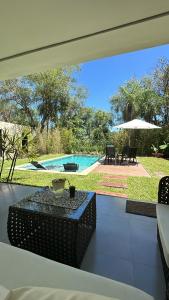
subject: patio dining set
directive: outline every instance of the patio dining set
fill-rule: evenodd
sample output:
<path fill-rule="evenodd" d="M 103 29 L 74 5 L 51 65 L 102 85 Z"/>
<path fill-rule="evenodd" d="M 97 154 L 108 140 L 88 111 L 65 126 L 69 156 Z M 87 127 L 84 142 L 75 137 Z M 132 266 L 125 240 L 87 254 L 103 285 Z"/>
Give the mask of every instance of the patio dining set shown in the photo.
<path fill-rule="evenodd" d="M 114 163 L 115 165 L 117 164 L 122 165 L 120 164 L 126 163 L 129 165 L 130 163 L 135 164 L 133 163 L 138 164 L 136 156 L 137 154 L 137 148 L 135 147 L 131 147 L 127 145 L 123 147 L 121 152 L 118 152 L 115 147 L 114 145 L 106 145 L 106 147 L 105 164 L 109 164 Z"/>

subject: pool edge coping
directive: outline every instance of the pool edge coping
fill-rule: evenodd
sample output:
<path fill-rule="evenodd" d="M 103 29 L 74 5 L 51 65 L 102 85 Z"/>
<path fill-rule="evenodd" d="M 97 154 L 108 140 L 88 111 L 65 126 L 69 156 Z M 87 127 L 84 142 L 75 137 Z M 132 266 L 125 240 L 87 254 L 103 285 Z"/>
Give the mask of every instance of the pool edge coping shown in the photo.
<path fill-rule="evenodd" d="M 23 164 L 15 167 L 15 170 L 22 171 L 24 171 L 35 172 L 33 171 L 45 173 L 59 174 L 63 174 L 69 175 L 67 174 L 74 175 L 87 175 L 94 169 L 99 165 L 100 165 L 100 161 L 103 159 L 103 155 L 98 162 L 97 160 L 93 165 L 90 166 L 86 169 L 81 172 L 63 172 L 51 170 L 35 170 L 27 169 L 26 171 L 26 169 L 22 167 L 25 166 L 30 163 Z M 77 155 L 83 155 L 81 154 L 66 154 L 63 156 L 58 157 L 58 159 L 70 156 Z M 41 163 L 48 161 L 50 161 L 54 159 L 55 158 L 51 158 L 49 159 L 38 161 Z M 93 155 L 87 154 L 84 155 L 88 156 L 86 155 L 91 156 Z"/>

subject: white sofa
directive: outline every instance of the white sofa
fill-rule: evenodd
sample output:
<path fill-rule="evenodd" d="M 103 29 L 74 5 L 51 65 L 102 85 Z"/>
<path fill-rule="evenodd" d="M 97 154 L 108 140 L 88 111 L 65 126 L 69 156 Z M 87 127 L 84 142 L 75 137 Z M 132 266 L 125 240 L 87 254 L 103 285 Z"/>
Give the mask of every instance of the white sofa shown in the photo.
<path fill-rule="evenodd" d="M 70 290 L 76 290 L 86 292 L 94 293 L 123 300 L 153 300 L 153 297 L 133 287 L 99 276 L 89 273 L 58 263 L 24 250 L 13 247 L 4 243 L 0 242 L 0 284 L 9 289 L 17 288 L 23 286 L 32 286 L 51 287 Z"/>
<path fill-rule="evenodd" d="M 167 267 L 169 268 L 169 205 L 159 204 L 156 205 L 157 219 L 158 225 L 159 239 L 160 237 L 161 244 L 163 251 L 164 256 Z"/>
<path fill-rule="evenodd" d="M 164 273 L 166 284 L 166 296 L 168 300 L 169 300 L 169 205 L 163 204 L 158 203 L 156 206 L 157 220 L 158 227 L 157 234 L 160 250 Z"/>
<path fill-rule="evenodd" d="M 157 237 L 158 239 L 161 256 L 166 284 L 166 299 L 168 299 L 169 300 L 169 176 L 164 176 L 166 177 L 161 178 L 159 183 L 158 196 L 158 204 L 156 205 L 157 221 Z"/>

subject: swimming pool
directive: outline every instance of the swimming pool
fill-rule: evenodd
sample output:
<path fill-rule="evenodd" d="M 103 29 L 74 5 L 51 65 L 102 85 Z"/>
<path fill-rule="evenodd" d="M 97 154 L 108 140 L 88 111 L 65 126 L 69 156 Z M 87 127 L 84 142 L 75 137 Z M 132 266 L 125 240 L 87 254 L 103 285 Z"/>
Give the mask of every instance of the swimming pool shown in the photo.
<path fill-rule="evenodd" d="M 67 155 L 65 156 L 60 158 L 56 158 L 48 160 L 41 162 L 41 164 L 45 167 L 50 169 L 54 171 L 65 172 L 64 169 L 63 164 L 70 163 L 75 163 L 79 165 L 79 168 L 77 172 L 82 172 L 96 163 L 101 157 L 98 155 Z M 30 164 L 26 164 L 26 165 L 19 166 L 18 169 L 31 170 L 38 170 L 34 166 Z"/>

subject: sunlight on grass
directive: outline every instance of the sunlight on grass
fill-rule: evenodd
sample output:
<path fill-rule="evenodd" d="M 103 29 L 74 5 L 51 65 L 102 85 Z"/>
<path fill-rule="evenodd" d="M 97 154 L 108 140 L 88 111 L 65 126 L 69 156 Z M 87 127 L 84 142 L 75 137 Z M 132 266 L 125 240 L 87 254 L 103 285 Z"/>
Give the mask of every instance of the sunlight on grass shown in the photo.
<path fill-rule="evenodd" d="M 164 176 L 169 175 L 169 160 L 167 160 L 162 158 L 148 157 L 139 157 L 139 161 L 144 167 L 151 176 L 156 176 L 160 175 Z"/>
<path fill-rule="evenodd" d="M 128 198 L 134 200 L 141 200 L 147 202 L 156 202 L 157 200 L 158 186 L 160 178 L 158 177 L 149 178 L 147 177 L 129 177 L 128 180 Z"/>

